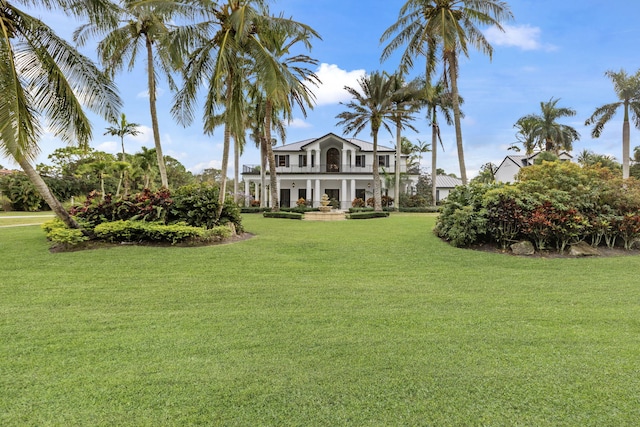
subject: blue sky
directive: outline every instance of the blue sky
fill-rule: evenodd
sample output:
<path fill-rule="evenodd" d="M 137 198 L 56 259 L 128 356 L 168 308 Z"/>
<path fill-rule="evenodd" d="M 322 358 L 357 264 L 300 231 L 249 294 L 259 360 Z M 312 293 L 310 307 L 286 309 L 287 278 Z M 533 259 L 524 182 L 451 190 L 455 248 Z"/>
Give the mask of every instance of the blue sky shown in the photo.
<path fill-rule="evenodd" d="M 616 101 L 611 82 L 604 75 L 605 71 L 624 69 L 631 74 L 640 68 L 640 57 L 637 46 L 640 39 L 640 2 L 617 0 L 606 2 L 591 0 L 513 0 L 508 2 L 516 19 L 505 25 L 506 33 L 500 33 L 490 28 L 482 28 L 494 47 L 493 60 L 472 50 L 470 57 L 462 59 L 459 80 L 460 93 L 464 97 L 462 129 L 468 176 L 474 176 L 482 165 L 488 162 L 499 164 L 505 155 L 514 153 L 506 150 L 515 140 L 514 124 L 520 116 L 539 111 L 540 102 L 560 97 L 559 105 L 575 109 L 578 115 L 563 121 L 579 130 L 582 139 L 574 144 L 574 153 L 587 149 L 621 158 L 622 114 L 615 116 L 599 139 L 593 140 L 584 122 L 598 106 Z M 386 28 L 396 21 L 404 0 L 279 0 L 272 3 L 271 10 L 310 25 L 321 34 L 323 40 L 316 40 L 310 55 L 319 61 L 317 73 L 324 84 L 316 90 L 317 104 L 305 119 L 298 110 L 295 120 L 288 127 L 287 143 L 324 135 L 330 132 L 346 136 L 334 117 L 345 109 L 340 103 L 350 101 L 343 86 L 357 87 L 357 79 L 366 73 L 376 70 L 394 71 L 398 65 L 397 55 L 381 64 L 380 56 L 382 49 L 379 39 Z M 162 80 L 158 105 L 163 152 L 176 158 L 194 173 L 208 167 L 220 167 L 222 148 L 222 129 L 209 136 L 203 135 L 199 121 L 186 129 L 175 123 L 169 112 L 173 96 Z M 149 112 L 144 63 L 132 72 L 123 72 L 116 76 L 128 120 L 142 125 L 142 135 L 124 140 L 128 152 L 139 151 L 141 146 L 153 147 Z M 453 128 L 442 125 L 444 152 L 440 151 L 438 166 L 459 175 Z M 94 148 L 114 153 L 119 150 L 119 141 L 103 134 L 107 123 L 94 116 Z M 36 11 L 35 15 L 41 17 L 62 35 L 69 38 L 77 23 L 59 14 Z M 426 120 L 419 118 L 414 122 L 419 131 L 405 133 L 410 140 L 431 140 Z M 46 162 L 46 156 L 63 144 L 46 134 L 38 162 Z M 240 164 L 259 164 L 258 150 L 247 145 Z M 380 144 L 393 146 L 393 136 L 382 132 L 379 137 Z M 632 128 L 631 147 L 640 145 L 640 132 Z M 418 60 L 412 76 L 418 76 L 424 67 L 424 61 Z M 80 50 L 91 57 L 95 46 L 89 45 Z M 359 139 L 371 140 L 368 130 L 357 135 Z M 421 166 L 430 167 L 430 155 L 426 154 Z M 15 167 L 9 160 L 0 157 L 0 164 Z"/>

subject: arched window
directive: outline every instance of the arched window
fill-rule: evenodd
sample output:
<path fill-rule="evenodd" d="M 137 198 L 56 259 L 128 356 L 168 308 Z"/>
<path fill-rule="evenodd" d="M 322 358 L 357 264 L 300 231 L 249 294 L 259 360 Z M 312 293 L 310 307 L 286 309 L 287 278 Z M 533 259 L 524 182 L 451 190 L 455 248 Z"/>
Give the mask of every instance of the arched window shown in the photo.
<path fill-rule="evenodd" d="M 330 148 L 327 152 L 326 156 L 327 160 L 326 165 L 326 172 L 340 172 L 340 153 L 338 149 L 334 148 Z"/>

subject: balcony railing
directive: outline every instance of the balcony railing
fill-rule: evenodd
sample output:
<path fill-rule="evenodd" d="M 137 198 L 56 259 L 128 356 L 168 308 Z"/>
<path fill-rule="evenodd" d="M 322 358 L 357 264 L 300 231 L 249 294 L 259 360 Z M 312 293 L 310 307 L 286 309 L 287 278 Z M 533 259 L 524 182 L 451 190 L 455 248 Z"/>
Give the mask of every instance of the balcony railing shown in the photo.
<path fill-rule="evenodd" d="M 373 173 L 373 165 L 365 165 L 364 167 L 351 165 L 320 164 L 312 166 L 299 166 L 295 165 L 287 166 L 278 166 L 275 172 L 285 174 L 338 174 L 369 174 Z M 248 175 L 260 175 L 260 165 L 243 165 L 243 174 Z M 383 166 L 379 166 L 379 173 L 395 173 L 395 165 Z M 410 169 L 408 173 L 417 174 L 419 171 Z M 400 172 L 405 173 L 407 168 L 401 166 Z"/>

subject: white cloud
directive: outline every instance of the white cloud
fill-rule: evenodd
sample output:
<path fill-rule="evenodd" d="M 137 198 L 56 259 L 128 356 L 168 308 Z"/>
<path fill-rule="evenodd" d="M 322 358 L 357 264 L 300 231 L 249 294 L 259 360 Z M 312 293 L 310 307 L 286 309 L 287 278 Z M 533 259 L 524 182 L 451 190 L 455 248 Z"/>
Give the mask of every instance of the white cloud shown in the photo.
<path fill-rule="evenodd" d="M 544 45 L 540 42 L 541 30 L 539 27 L 533 27 L 529 25 L 512 26 L 508 25 L 503 25 L 504 32 L 500 31 L 496 26 L 492 26 L 485 30 L 484 35 L 490 43 L 499 46 L 517 47 L 523 50 L 555 50 L 555 47 L 551 45 Z"/>
<path fill-rule="evenodd" d="M 211 160 L 207 162 L 202 162 L 195 165 L 187 169 L 191 172 L 195 174 L 201 173 L 204 169 L 213 168 L 217 169 L 221 169 L 222 164 L 220 160 Z"/>
<path fill-rule="evenodd" d="M 364 69 L 348 71 L 340 69 L 337 65 L 333 64 L 322 63 L 316 73 L 322 83 L 318 87 L 310 86 L 311 89 L 316 96 L 316 101 L 317 105 L 335 104 L 341 102 L 350 100 L 351 96 L 344 89 L 345 86 L 353 87 L 355 88 L 359 87 L 357 80 L 366 74 Z"/>
<path fill-rule="evenodd" d="M 143 125 L 139 125 L 136 129 L 140 134 L 133 136 L 127 136 L 126 139 L 131 140 L 141 145 L 153 141 L 153 132 L 151 128 Z"/>
<path fill-rule="evenodd" d="M 119 142 L 113 141 L 107 141 L 98 145 L 96 148 L 97 151 L 102 151 L 104 152 L 113 154 L 121 152 L 121 147 Z"/>
<path fill-rule="evenodd" d="M 148 99 L 149 97 L 149 91 L 147 90 L 139 92 L 136 96 L 138 98 L 143 98 Z M 161 98 L 165 91 L 163 90 L 165 89 L 160 88 L 156 88 L 156 98 Z"/>
<path fill-rule="evenodd" d="M 294 118 L 291 122 L 287 124 L 288 127 L 295 128 L 308 128 L 312 127 L 312 125 L 302 119 L 296 118 Z"/>

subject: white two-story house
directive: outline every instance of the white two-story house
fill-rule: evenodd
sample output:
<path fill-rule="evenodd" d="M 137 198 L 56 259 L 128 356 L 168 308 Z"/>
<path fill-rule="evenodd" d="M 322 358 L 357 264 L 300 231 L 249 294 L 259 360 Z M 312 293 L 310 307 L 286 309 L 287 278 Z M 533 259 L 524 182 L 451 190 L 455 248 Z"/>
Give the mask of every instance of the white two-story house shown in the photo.
<path fill-rule="evenodd" d="M 295 206 L 297 201 L 302 198 L 315 207 L 319 206 L 322 195 L 326 193 L 330 199 L 339 200 L 341 210 L 351 207 L 352 201 L 357 198 L 365 200 L 373 196 L 373 168 L 378 167 L 380 173 L 382 192 L 395 199 L 393 180 L 396 171 L 395 156 L 395 149 L 378 145 L 377 160 L 373 155 L 373 144 L 359 139 L 345 138 L 330 133 L 321 137 L 279 146 L 273 147 L 277 167 L 276 171 L 280 207 Z M 250 194 L 256 201 L 265 198 L 269 206 L 269 188 L 261 188 L 260 167 L 255 165 L 244 165 L 242 174 L 245 185 L 245 194 Z M 400 193 L 413 193 L 419 176 L 418 168 L 407 171 L 407 155 L 402 155 L 399 167 L 402 175 Z M 268 177 L 265 187 L 269 185 Z"/>

